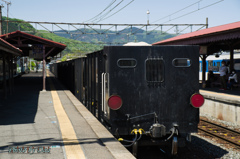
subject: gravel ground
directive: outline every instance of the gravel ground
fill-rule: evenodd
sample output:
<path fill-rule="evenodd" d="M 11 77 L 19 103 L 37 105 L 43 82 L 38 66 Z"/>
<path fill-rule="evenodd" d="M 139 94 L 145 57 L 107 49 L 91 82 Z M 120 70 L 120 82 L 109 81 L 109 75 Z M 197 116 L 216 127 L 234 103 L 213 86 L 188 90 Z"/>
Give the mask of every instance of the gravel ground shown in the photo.
<path fill-rule="evenodd" d="M 234 130 L 240 131 L 240 125 L 238 125 L 234 123 L 229 122 L 217 119 L 206 114 L 201 113 L 200 115 L 201 117 L 205 117 L 209 120 L 220 124 L 225 126 L 231 129 L 235 129 Z"/>
<path fill-rule="evenodd" d="M 224 146 L 219 144 L 212 140 L 205 137 L 203 137 L 195 133 L 196 134 L 192 134 L 192 144 L 197 145 L 195 146 L 202 145 L 200 146 L 199 146 L 202 150 L 216 157 L 216 158 L 225 159 L 240 159 L 240 151 L 238 151 L 224 147 Z M 217 119 L 205 114 L 201 114 L 202 117 L 206 117 L 207 119 L 211 121 L 225 126 L 232 129 L 240 131 L 240 126 L 236 124 L 229 122 L 224 121 Z"/>

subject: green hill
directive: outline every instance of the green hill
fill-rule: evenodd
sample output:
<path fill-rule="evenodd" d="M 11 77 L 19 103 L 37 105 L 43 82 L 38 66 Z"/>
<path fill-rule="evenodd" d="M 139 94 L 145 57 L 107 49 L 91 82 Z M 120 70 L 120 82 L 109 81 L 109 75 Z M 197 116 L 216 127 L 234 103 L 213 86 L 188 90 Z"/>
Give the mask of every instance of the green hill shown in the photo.
<path fill-rule="evenodd" d="M 3 23 L 2 21 L 2 34 L 6 34 L 8 31 L 8 33 L 13 32 L 17 30 L 21 30 L 22 32 L 22 30 L 27 31 L 36 32 L 36 29 L 30 24 L 26 23 L 10 22 L 8 24 L 8 28 L 7 25 L 7 21 L 6 23 L 7 17 L 4 17 L 3 15 L 2 19 Z M 23 21 L 23 20 L 12 18 L 8 18 L 9 21 Z"/>
<path fill-rule="evenodd" d="M 7 31 L 8 29 L 8 33 L 13 32 L 17 30 L 23 31 L 28 33 L 34 35 L 44 38 L 54 41 L 62 43 L 68 46 L 66 48 L 62 53 L 64 57 L 65 55 L 64 59 L 67 56 L 71 58 L 77 57 L 79 56 L 83 56 L 87 53 L 102 49 L 103 46 L 101 45 L 97 45 L 84 42 L 66 38 L 64 37 L 59 36 L 53 33 L 50 33 L 46 31 L 40 30 L 36 30 L 31 24 L 27 23 L 9 22 L 7 27 L 6 17 L 3 17 L 2 29 L 2 33 L 5 34 Z M 23 21 L 23 20 L 11 18 L 9 18 L 9 21 Z"/>
<path fill-rule="evenodd" d="M 67 55 L 69 57 L 83 56 L 87 53 L 89 53 L 98 50 L 102 49 L 103 46 L 101 45 L 96 45 L 89 43 L 84 42 L 71 39 L 70 39 L 56 35 L 57 34 L 50 33 L 46 31 L 41 31 L 41 33 L 35 33 L 34 35 L 47 39 L 58 42 L 62 43 L 68 46 L 66 48 L 63 52 L 63 55 Z M 44 32 L 46 33 L 43 33 Z"/>
<path fill-rule="evenodd" d="M 162 33 L 159 31 L 154 31 L 148 34 L 143 30 L 135 27 L 131 28 L 127 28 L 119 31 L 126 34 L 119 34 L 115 31 L 110 30 L 107 32 L 112 33 L 107 35 L 105 34 L 82 34 L 81 33 L 79 37 L 79 30 L 83 30 L 88 33 L 97 33 L 93 30 L 84 28 L 70 31 L 68 34 L 61 30 L 50 33 L 48 31 L 40 30 L 36 30 L 31 24 L 27 23 L 9 22 L 7 27 L 6 17 L 3 17 L 2 30 L 2 34 L 13 32 L 17 30 L 23 31 L 37 36 L 58 42 L 62 43 L 67 45 L 67 48 L 61 53 L 65 56 L 63 59 L 67 57 L 75 58 L 73 57 L 83 56 L 87 53 L 102 49 L 105 43 L 116 45 L 121 45 L 125 43 L 134 41 L 138 42 L 143 41 L 149 43 L 149 44 L 176 36 L 175 34 Z M 7 20 L 14 21 L 24 21 L 19 19 L 10 18 Z M 134 33 L 136 31 L 141 34 L 130 35 L 131 29 Z M 104 32 L 104 30 L 96 29 L 99 32 Z"/>
<path fill-rule="evenodd" d="M 109 34 L 96 34 L 96 31 L 100 33 L 105 31 L 104 30 L 98 29 L 93 29 L 95 30 L 84 28 L 85 29 L 74 30 L 67 34 L 62 30 L 56 31 L 54 32 L 55 34 L 66 38 L 73 39 L 78 39 L 76 40 L 92 43 L 106 43 L 116 45 L 120 45 L 124 43 L 131 42 L 135 42 L 133 41 L 139 42 L 141 41 L 146 42 L 150 44 L 166 39 L 176 36 L 175 34 L 162 33 L 161 31 L 157 31 L 157 30 L 147 34 L 145 30 L 134 27 L 130 28 L 132 29 L 129 28 L 118 31 L 125 34 L 119 34 L 118 35 L 116 31 L 108 31 Z M 82 36 L 79 36 L 80 31 L 82 32 L 86 32 L 88 34 L 80 34 Z M 137 34 L 131 34 L 131 29 L 132 31 L 133 32 L 137 32 Z"/>

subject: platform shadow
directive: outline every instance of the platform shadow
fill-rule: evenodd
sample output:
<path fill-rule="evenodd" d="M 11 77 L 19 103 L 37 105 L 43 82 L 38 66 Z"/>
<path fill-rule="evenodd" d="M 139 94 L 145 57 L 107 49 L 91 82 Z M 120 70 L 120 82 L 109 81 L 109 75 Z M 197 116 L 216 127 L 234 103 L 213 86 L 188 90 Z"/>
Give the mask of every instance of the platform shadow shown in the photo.
<path fill-rule="evenodd" d="M 0 97 L 0 125 L 22 124 L 27 123 L 33 123 L 37 112 L 39 93 L 42 89 L 42 77 L 38 76 L 32 76 L 29 75 L 14 79 L 14 91 L 11 95 L 8 91 L 8 93 L 6 100 L 1 93 Z"/>

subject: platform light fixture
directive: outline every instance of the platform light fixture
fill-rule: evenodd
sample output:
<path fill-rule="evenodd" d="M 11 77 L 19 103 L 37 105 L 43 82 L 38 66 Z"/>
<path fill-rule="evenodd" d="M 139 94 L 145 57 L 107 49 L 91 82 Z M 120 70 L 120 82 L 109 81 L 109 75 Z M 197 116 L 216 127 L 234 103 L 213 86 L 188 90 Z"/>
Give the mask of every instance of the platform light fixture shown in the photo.
<path fill-rule="evenodd" d="M 220 48 L 220 51 L 216 53 L 214 53 L 216 58 L 219 58 L 220 54 L 221 56 L 223 52 Z"/>
<path fill-rule="evenodd" d="M 149 17 L 150 11 L 148 9 L 146 13 L 147 13 L 147 23 L 149 26 Z"/>

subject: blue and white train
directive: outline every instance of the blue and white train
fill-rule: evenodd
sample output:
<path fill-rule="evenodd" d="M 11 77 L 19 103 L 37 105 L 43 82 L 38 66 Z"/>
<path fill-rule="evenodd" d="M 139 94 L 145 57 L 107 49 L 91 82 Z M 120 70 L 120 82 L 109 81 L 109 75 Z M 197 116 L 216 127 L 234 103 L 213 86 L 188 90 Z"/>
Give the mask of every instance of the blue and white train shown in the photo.
<path fill-rule="evenodd" d="M 221 65 L 222 60 L 223 61 L 226 61 L 227 66 L 229 67 L 230 63 L 230 55 L 228 54 L 225 54 L 221 55 L 219 57 L 215 57 L 215 55 L 211 55 L 207 57 L 206 62 L 206 81 L 208 77 L 208 72 L 211 71 L 213 71 L 214 74 L 219 74 L 219 69 Z M 240 72 L 240 53 L 234 53 L 234 69 L 237 71 L 235 72 Z M 202 60 L 203 59 L 199 58 L 199 80 L 202 80 Z"/>

